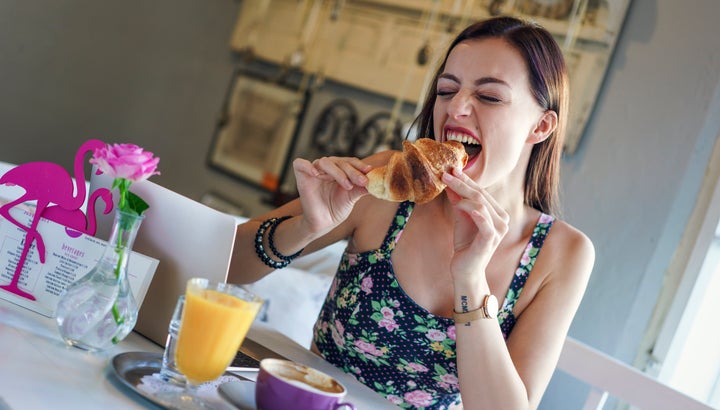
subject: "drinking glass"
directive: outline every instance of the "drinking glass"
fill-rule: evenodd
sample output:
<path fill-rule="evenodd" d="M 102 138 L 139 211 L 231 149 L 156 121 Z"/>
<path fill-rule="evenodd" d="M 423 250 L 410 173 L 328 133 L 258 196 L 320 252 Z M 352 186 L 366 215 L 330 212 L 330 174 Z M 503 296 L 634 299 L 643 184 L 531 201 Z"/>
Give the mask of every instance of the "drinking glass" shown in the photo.
<path fill-rule="evenodd" d="M 194 407 L 199 408 L 211 408 L 197 393 L 197 387 L 201 384 L 215 380 L 222 375 L 235 356 L 263 301 L 243 287 L 230 284 L 212 282 L 204 278 L 192 278 L 187 283 L 184 304 L 175 349 L 175 364 L 186 380 L 184 391 L 171 400 L 181 404 L 180 408 Z"/>
<path fill-rule="evenodd" d="M 162 359 L 162 365 L 158 377 L 162 380 L 168 383 L 180 386 L 184 385 L 186 382 L 184 375 L 178 369 L 175 360 L 175 354 L 182 313 L 184 306 L 185 296 L 183 293 L 178 299 L 168 327 L 168 334 Z"/>

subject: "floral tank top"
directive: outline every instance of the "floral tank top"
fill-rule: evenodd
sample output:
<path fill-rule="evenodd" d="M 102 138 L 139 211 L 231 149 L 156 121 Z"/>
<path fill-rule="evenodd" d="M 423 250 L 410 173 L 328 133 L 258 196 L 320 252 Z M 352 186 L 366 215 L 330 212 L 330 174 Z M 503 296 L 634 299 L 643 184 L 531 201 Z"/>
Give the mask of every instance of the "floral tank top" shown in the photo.
<path fill-rule="evenodd" d="M 413 202 L 402 202 L 380 248 L 356 254 L 345 251 L 340 264 L 314 328 L 314 342 L 322 356 L 328 361 L 379 393 L 392 403 L 402 408 L 423 409 L 446 409 L 450 406 L 460 404 L 455 345 L 455 325 L 452 319 L 434 315 L 415 303 L 403 290 L 396 279 L 391 261 L 391 255 L 413 210 Z M 553 221 L 551 216 L 542 214 L 521 259 L 498 317 L 505 339 L 516 321 L 512 311 Z"/>

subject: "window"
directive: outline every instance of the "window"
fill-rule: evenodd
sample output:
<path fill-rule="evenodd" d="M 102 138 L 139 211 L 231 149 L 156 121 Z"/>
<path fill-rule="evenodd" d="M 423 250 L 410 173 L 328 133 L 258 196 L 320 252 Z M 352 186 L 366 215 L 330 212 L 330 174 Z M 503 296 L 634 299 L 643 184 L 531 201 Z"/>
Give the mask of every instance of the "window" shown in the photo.
<path fill-rule="evenodd" d="M 720 328 L 717 324 L 720 316 L 720 239 L 720 140 L 719 138 L 709 160 L 707 171 L 699 193 L 696 207 L 689 221 L 684 235 L 668 270 L 663 291 L 658 300 L 652 320 L 645 337 L 645 344 L 639 350 L 650 354 L 641 353 L 636 366 L 642 368 L 644 362 L 646 372 L 654 375 L 661 381 L 686 394 L 715 407 L 720 407 L 720 348 Z"/>

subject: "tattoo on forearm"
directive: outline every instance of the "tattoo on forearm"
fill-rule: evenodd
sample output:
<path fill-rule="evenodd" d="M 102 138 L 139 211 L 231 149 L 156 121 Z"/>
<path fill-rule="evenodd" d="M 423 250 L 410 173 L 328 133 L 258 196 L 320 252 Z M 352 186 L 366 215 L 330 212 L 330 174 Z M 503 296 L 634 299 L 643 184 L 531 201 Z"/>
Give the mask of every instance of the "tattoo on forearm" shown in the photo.
<path fill-rule="evenodd" d="M 461 310 L 463 313 L 468 312 L 468 300 L 467 296 L 463 295 L 462 294 L 460 298 L 461 300 Z"/>
<path fill-rule="evenodd" d="M 468 298 L 466 295 L 462 295 L 460 296 L 461 306 L 461 311 L 464 313 L 468 312 Z M 469 322 L 467 322 L 463 325 L 465 326 L 469 326 L 472 324 Z"/>

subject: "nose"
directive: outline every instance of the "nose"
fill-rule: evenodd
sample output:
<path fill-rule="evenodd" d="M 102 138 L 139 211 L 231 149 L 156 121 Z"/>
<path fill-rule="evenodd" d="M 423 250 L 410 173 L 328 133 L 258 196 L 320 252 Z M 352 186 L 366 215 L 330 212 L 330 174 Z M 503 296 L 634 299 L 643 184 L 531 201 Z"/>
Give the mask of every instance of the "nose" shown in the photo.
<path fill-rule="evenodd" d="M 464 117 L 469 116 L 472 111 L 472 103 L 471 96 L 466 93 L 460 92 L 454 95 L 448 106 L 448 115 L 454 118 L 460 118 Z"/>

